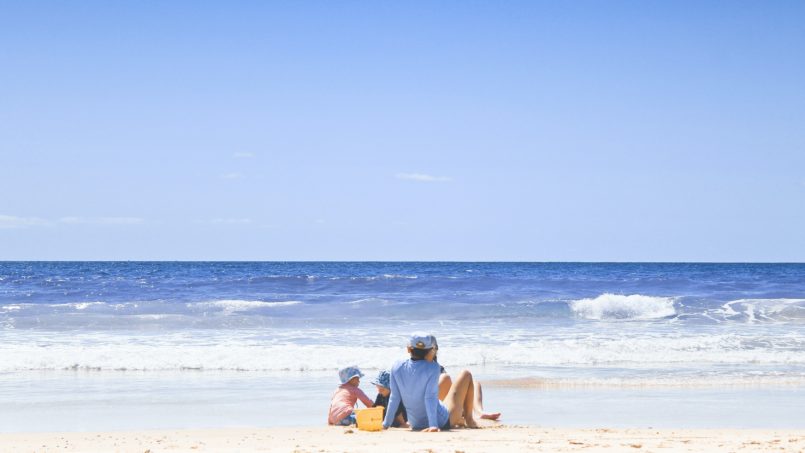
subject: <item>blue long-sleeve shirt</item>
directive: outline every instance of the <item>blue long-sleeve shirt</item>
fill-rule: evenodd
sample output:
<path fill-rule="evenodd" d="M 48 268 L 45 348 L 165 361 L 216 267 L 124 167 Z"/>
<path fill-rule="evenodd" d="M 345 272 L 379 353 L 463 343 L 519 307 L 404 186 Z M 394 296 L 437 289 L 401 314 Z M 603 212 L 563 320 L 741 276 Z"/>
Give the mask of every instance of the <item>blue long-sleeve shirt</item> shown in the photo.
<path fill-rule="evenodd" d="M 448 409 L 438 400 L 438 383 L 440 371 L 440 367 L 438 363 L 421 360 L 409 360 L 396 362 L 390 372 L 390 397 L 383 425 L 386 429 L 392 425 L 397 408 L 401 400 L 406 408 L 409 423 L 413 429 L 422 429 L 430 427 L 439 428 L 447 424 L 449 417 Z"/>

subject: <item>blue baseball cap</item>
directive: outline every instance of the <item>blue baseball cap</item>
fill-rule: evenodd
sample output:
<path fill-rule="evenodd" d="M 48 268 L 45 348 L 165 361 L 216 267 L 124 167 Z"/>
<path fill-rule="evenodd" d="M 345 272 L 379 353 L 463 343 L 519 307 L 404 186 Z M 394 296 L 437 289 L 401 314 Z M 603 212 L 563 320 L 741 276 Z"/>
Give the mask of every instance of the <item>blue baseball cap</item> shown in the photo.
<path fill-rule="evenodd" d="M 370 383 L 389 389 L 390 389 L 390 372 L 387 370 L 383 370 L 378 373 L 377 377 Z"/>
<path fill-rule="evenodd" d="M 415 349 L 432 349 L 435 343 L 435 339 L 432 335 L 422 332 L 416 332 L 411 335 L 409 342 L 409 346 Z"/>
<path fill-rule="evenodd" d="M 342 384 L 346 383 L 354 377 L 363 377 L 364 375 L 356 365 L 350 366 L 339 370 L 339 377 Z"/>

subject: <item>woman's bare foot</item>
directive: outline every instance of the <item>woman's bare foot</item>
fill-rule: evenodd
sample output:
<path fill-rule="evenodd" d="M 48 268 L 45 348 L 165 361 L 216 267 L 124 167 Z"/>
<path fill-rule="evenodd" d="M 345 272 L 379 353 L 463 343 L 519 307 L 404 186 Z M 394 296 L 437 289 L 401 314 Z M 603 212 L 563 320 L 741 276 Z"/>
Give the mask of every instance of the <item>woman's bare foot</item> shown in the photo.
<path fill-rule="evenodd" d="M 480 416 L 481 419 L 493 420 L 497 420 L 501 417 L 501 413 L 481 413 Z"/>

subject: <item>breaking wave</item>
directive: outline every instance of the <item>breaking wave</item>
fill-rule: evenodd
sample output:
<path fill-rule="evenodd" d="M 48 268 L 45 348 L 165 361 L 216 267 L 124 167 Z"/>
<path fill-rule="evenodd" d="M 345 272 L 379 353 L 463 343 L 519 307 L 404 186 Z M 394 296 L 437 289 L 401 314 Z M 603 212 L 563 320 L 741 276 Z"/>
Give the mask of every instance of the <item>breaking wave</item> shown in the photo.
<path fill-rule="evenodd" d="M 711 317 L 717 316 L 723 319 L 736 320 L 742 320 L 750 323 L 768 321 L 805 321 L 805 299 L 741 299 L 728 302 L 718 309 L 714 310 L 709 313 Z"/>
<path fill-rule="evenodd" d="M 578 317 L 593 320 L 645 320 L 660 319 L 675 316 L 674 298 L 666 297 L 657 297 L 641 295 L 621 295 L 606 293 L 594 298 L 587 298 L 570 302 L 571 311 Z"/>

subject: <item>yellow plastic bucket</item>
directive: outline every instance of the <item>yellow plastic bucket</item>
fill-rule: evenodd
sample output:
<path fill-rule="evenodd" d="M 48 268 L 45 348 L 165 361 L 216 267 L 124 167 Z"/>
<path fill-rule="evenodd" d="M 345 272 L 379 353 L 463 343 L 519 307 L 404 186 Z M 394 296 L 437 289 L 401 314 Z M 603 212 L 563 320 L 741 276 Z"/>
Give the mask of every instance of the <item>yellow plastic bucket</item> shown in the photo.
<path fill-rule="evenodd" d="M 378 407 L 356 410 L 356 417 L 358 429 L 366 431 L 382 431 L 383 413 L 383 407 Z"/>

